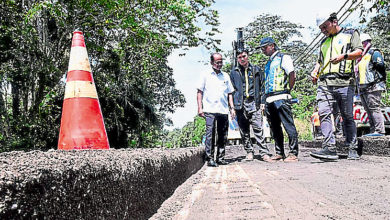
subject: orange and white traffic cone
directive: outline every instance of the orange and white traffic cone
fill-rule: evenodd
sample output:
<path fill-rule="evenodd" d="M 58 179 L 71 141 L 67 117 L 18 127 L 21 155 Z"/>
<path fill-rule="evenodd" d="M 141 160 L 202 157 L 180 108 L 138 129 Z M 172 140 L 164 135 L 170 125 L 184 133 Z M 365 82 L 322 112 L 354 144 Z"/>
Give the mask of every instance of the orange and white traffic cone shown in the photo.
<path fill-rule="evenodd" d="M 58 150 L 87 149 L 109 149 L 109 145 L 102 114 L 92 74 L 84 39 L 83 33 L 80 31 L 74 31 L 73 35 L 71 51 L 66 83 L 61 122 L 58 146 Z"/>

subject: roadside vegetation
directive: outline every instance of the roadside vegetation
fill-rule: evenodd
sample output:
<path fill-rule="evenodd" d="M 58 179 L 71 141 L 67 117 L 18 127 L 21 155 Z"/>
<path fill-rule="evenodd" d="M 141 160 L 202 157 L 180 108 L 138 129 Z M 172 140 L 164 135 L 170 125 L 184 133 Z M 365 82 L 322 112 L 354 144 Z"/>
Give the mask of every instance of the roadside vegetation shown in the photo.
<path fill-rule="evenodd" d="M 64 94 L 65 80 L 73 31 L 77 29 L 84 32 L 88 52 L 111 147 L 146 147 L 153 146 L 164 125 L 173 123 L 165 114 L 174 112 L 178 107 L 183 107 L 185 102 L 183 94 L 176 88 L 171 69 L 168 65 L 167 58 L 174 49 L 202 46 L 214 51 L 220 42 L 212 36 L 218 32 L 218 12 L 210 9 L 214 0 L 191 0 L 187 1 L 167 0 L 132 1 L 96 0 L 45 1 L 27 0 L 23 1 L 4 0 L 0 4 L 0 151 L 23 150 L 56 148 L 61 117 L 61 111 Z"/>
<path fill-rule="evenodd" d="M 16 150 L 46 150 L 57 146 L 69 53 L 71 45 L 72 32 L 77 29 L 84 32 L 89 56 L 109 139 L 110 145 L 116 148 L 139 147 L 177 147 L 196 146 L 201 143 L 204 131 L 204 119 L 197 117 L 182 128 L 171 131 L 163 130 L 165 126 L 173 123 L 166 115 L 185 105 L 185 97 L 176 87 L 167 59 L 174 49 L 202 46 L 213 51 L 218 51 L 219 40 L 214 37 L 218 30 L 218 11 L 210 9 L 215 0 L 191 0 L 187 1 L 167 0 L 132 1 L 96 0 L 45 1 L 27 0 L 23 1 L 5 0 L 0 3 L 0 152 Z M 303 27 L 290 21 L 284 21 L 278 15 L 261 14 L 245 27 L 244 32 L 246 44 L 252 53 L 250 61 L 263 67 L 267 59 L 256 47 L 263 36 L 273 36 L 283 51 L 297 58 L 306 44 L 298 40 L 290 41 L 301 37 L 300 31 Z M 304 61 L 295 63 L 297 71 L 297 81 L 293 96 L 301 101 L 293 107 L 301 139 L 311 138 L 306 132 L 310 129 L 309 118 L 315 106 L 315 89 L 308 77 L 316 58 L 316 50 L 307 55 Z M 383 51 L 388 65 L 390 61 L 390 27 L 389 0 L 376 0 L 370 10 L 377 12 L 360 30 L 372 34 L 374 45 Z M 361 20 L 366 20 L 367 9 L 357 7 L 352 10 L 361 10 Z M 383 99 L 384 104 L 390 105 L 390 93 L 388 90 Z M 231 57 L 231 53 L 226 52 L 226 57 Z M 390 86 L 390 77 L 388 77 L 388 89 Z M 229 72 L 229 64 L 225 70 Z"/>

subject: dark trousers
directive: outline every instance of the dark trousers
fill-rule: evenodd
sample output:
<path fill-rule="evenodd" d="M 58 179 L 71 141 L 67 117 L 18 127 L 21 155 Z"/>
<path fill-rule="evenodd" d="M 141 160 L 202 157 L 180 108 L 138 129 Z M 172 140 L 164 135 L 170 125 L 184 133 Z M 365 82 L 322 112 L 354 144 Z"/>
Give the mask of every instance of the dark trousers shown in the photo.
<path fill-rule="evenodd" d="M 298 156 L 298 136 L 292 115 L 291 104 L 290 100 L 278 100 L 271 103 L 266 103 L 266 114 L 270 127 L 272 131 L 275 142 L 275 152 L 280 155 L 285 156 L 284 151 L 284 142 L 283 131 L 281 125 L 282 123 L 285 130 L 288 135 L 289 141 L 289 146 L 290 152 L 288 153 Z"/>
<path fill-rule="evenodd" d="M 214 152 L 215 142 L 217 147 L 217 152 L 216 157 L 217 161 L 224 159 L 225 153 L 225 146 L 227 141 L 228 121 L 228 114 L 210 113 L 205 113 L 206 123 L 206 128 L 205 151 L 205 156 L 207 161 L 214 158 Z M 216 143 L 215 141 L 216 136 L 217 136 Z M 218 134 L 215 136 L 215 132 Z"/>
<path fill-rule="evenodd" d="M 257 144 L 259 149 L 260 156 L 270 155 L 269 151 L 265 142 L 263 131 L 263 117 L 260 110 L 254 111 L 256 112 L 248 113 L 244 108 L 236 111 L 237 117 L 237 121 L 239 126 L 241 138 L 245 149 L 248 153 L 253 152 L 254 150 L 250 135 L 250 125 L 252 125 L 253 133 Z"/>

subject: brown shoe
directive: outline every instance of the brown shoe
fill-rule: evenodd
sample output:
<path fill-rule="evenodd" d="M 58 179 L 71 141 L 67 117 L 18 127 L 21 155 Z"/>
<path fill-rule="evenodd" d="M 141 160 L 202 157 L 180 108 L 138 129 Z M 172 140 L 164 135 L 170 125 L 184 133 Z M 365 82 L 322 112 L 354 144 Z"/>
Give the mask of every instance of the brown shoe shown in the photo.
<path fill-rule="evenodd" d="M 281 160 L 283 160 L 283 156 L 281 155 L 275 154 L 277 155 L 272 155 L 274 156 L 270 157 L 270 161 L 271 160 L 275 162 Z"/>
<path fill-rule="evenodd" d="M 253 161 L 254 156 L 253 152 L 249 152 L 246 157 L 245 160 L 246 161 Z"/>
<path fill-rule="evenodd" d="M 284 162 L 298 162 L 298 157 L 296 155 L 290 154 L 289 154 L 287 158 L 284 159 Z"/>
<path fill-rule="evenodd" d="M 271 162 L 269 163 L 275 162 L 274 159 L 273 161 L 269 155 L 263 155 L 261 158 L 262 161 L 267 162 Z"/>

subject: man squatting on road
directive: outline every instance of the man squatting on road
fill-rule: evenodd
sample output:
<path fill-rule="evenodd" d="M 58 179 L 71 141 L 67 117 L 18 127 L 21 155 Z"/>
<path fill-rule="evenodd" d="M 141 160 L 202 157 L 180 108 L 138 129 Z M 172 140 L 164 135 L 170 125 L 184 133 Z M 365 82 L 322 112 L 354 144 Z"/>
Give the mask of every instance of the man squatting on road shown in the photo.
<path fill-rule="evenodd" d="M 210 58 L 213 71 L 210 73 L 206 73 L 202 74 L 197 89 L 197 93 L 198 115 L 206 118 L 206 128 L 205 151 L 207 163 L 208 166 L 216 167 L 219 165 L 225 165 L 228 163 L 224 160 L 225 152 L 225 146 L 227 142 L 228 122 L 229 105 L 231 108 L 231 115 L 234 119 L 235 115 L 233 107 L 233 102 L 232 93 L 234 90 L 228 74 L 221 71 L 223 63 L 222 55 L 218 53 L 213 53 Z M 216 162 L 214 159 L 214 154 L 215 132 L 217 132 L 217 139 L 216 146 L 217 144 Z"/>
<path fill-rule="evenodd" d="M 381 51 L 373 47 L 371 43 L 372 38 L 367 34 L 362 33 L 360 38 L 364 47 L 365 54 L 362 54 L 362 58 L 358 64 L 359 79 L 359 87 L 361 100 L 364 107 L 368 115 L 370 127 L 370 134 L 364 136 L 381 136 L 385 135 L 385 128 L 383 115 L 380 108 L 381 102 L 381 98 L 382 92 L 386 90 L 386 86 L 385 82 L 386 78 L 385 63 Z"/>
<path fill-rule="evenodd" d="M 272 162 L 270 158 L 270 154 L 266 144 L 263 132 L 263 119 L 262 112 L 260 108 L 261 96 L 261 83 L 262 85 L 260 67 L 249 63 L 248 51 L 245 49 L 239 49 L 237 52 L 237 58 L 239 65 L 232 69 L 230 76 L 234 89 L 233 97 L 234 107 L 236 114 L 239 127 L 240 133 L 244 147 L 247 153 L 246 160 L 250 161 L 253 160 L 253 154 L 254 150 L 250 135 L 250 124 L 252 127 L 256 142 L 259 148 L 259 152 L 262 160 L 268 162 Z"/>
<path fill-rule="evenodd" d="M 355 83 L 353 70 L 354 66 L 354 60 L 360 57 L 362 52 L 362 44 L 359 37 L 359 33 L 355 30 L 347 30 L 339 26 L 336 13 L 329 14 L 318 15 L 316 21 L 321 31 L 326 37 L 321 43 L 319 57 L 314 69 L 311 74 L 313 83 L 318 83 L 317 94 L 317 99 L 321 124 L 321 129 L 324 136 L 321 151 L 312 152 L 310 155 L 315 158 L 325 160 L 337 160 L 338 157 L 335 146 L 336 142 L 331 119 L 332 109 L 336 101 L 338 105 L 343 119 L 346 134 L 345 145 L 349 148 L 348 159 L 359 159 L 357 152 L 357 145 L 356 126 L 353 117 L 353 97 L 355 93 Z"/>
<path fill-rule="evenodd" d="M 262 103 L 265 103 L 265 112 L 273 134 L 275 142 L 275 155 L 271 157 L 271 160 L 275 161 L 284 159 L 285 162 L 294 162 L 298 161 L 298 133 L 297 133 L 292 114 L 290 90 L 294 87 L 295 81 L 295 75 L 293 62 L 290 56 L 280 52 L 273 38 L 269 37 L 264 37 L 260 43 L 260 47 L 264 54 L 269 57 L 268 61 L 266 64 L 264 74 L 264 85 L 262 88 L 264 96 L 262 98 Z M 289 154 L 285 159 L 284 146 L 284 139 L 281 125 L 282 123 L 289 138 Z"/>

